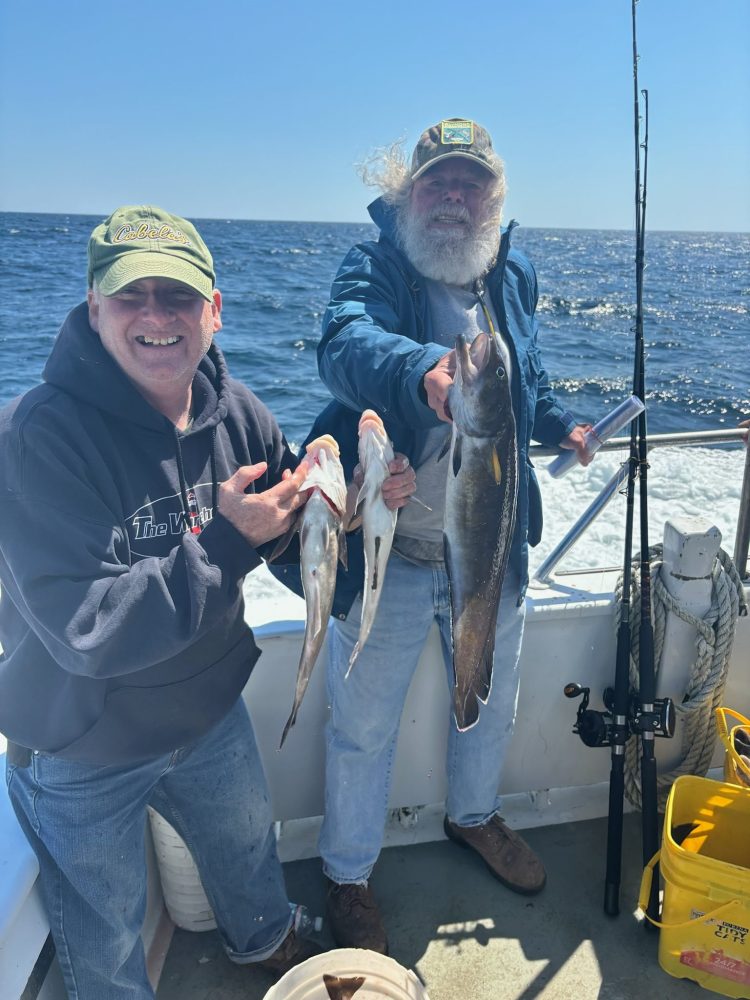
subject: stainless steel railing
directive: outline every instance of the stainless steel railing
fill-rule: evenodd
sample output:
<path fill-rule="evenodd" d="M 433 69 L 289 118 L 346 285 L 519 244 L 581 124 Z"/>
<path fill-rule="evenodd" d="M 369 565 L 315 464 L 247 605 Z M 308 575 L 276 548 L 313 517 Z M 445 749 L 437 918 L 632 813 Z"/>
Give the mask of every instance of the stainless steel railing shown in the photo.
<path fill-rule="evenodd" d="M 543 562 L 534 575 L 534 580 L 542 584 L 547 583 L 558 563 L 606 506 L 627 478 L 628 464 L 627 459 L 614 474 L 595 499 L 572 526 Z M 743 481 L 740 499 L 734 554 L 733 558 L 740 577 L 744 580 L 747 576 L 748 550 L 750 543 L 750 447 L 746 451 Z M 742 442 L 748 431 L 738 428 L 713 431 L 682 432 L 667 434 L 655 434 L 648 437 L 648 448 L 679 445 L 687 446 Z M 611 439 L 600 446 L 599 451 L 630 450 L 630 436 Z M 556 447 L 532 446 L 529 451 L 532 458 L 558 455 L 561 451 Z"/>

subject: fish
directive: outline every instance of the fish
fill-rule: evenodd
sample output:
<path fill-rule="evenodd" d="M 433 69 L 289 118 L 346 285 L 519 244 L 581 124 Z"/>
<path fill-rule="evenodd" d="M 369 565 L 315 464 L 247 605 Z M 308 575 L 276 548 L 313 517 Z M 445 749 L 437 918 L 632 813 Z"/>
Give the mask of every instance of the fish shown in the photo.
<path fill-rule="evenodd" d="M 451 436 L 442 455 L 450 449 L 444 519 L 444 553 L 450 593 L 454 685 L 453 709 L 458 730 L 465 731 L 478 722 L 480 704 L 486 704 L 491 688 L 496 625 L 501 592 L 515 525 L 518 485 L 516 429 L 508 373 L 496 336 L 480 332 L 471 344 L 460 334 L 456 341 L 456 371 L 448 398 L 453 423 Z"/>
<path fill-rule="evenodd" d="M 303 645 L 298 668 L 293 707 L 282 734 L 280 749 L 296 719 L 316 661 L 324 641 L 333 604 L 338 560 L 346 567 L 345 518 L 347 491 L 338 445 L 334 438 L 326 434 L 308 443 L 304 460 L 308 465 L 308 473 L 299 491 L 312 490 L 290 533 L 298 529 L 300 537 L 300 569 L 306 605 L 306 619 Z M 271 558 L 275 558 L 288 545 L 288 537 L 277 543 Z"/>
<path fill-rule="evenodd" d="M 323 979 L 330 1000 L 350 1000 L 361 987 L 364 983 L 366 977 L 361 976 L 345 978 L 324 974 Z"/>
<path fill-rule="evenodd" d="M 389 509 L 383 500 L 382 484 L 389 475 L 389 463 L 394 459 L 394 451 L 381 419 L 375 411 L 368 409 L 362 413 L 359 423 L 358 455 L 364 479 L 357 498 L 357 512 L 361 512 L 364 554 L 365 558 L 365 577 L 360 628 L 358 639 L 351 653 L 347 670 L 347 677 L 366 642 L 373 623 L 382 591 L 386 566 L 391 550 L 398 512 Z"/>

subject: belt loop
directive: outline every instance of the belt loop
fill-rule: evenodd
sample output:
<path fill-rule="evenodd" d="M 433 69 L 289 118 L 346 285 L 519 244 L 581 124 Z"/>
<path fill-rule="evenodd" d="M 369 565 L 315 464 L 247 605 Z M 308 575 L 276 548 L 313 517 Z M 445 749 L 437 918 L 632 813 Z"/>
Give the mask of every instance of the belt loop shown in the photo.
<path fill-rule="evenodd" d="M 26 768 L 30 766 L 32 757 L 32 752 L 30 749 L 15 743 L 9 740 L 7 743 L 7 759 L 10 764 L 17 767 Z"/>

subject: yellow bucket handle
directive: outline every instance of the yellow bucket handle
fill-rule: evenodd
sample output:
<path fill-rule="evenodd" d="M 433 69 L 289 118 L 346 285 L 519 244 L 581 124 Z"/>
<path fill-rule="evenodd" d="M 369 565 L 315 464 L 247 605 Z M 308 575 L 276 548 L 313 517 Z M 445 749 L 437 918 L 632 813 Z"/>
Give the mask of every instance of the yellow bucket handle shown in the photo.
<path fill-rule="evenodd" d="M 729 716 L 736 720 L 739 726 L 750 728 L 750 720 L 734 710 L 724 707 L 717 707 L 715 712 L 718 734 L 734 766 L 750 780 L 750 768 L 740 757 L 734 747 L 732 736 L 735 726 L 730 733 L 726 717 Z"/>
<path fill-rule="evenodd" d="M 639 908 L 653 925 L 660 928 L 673 929 L 685 927 L 698 922 L 702 922 L 736 905 L 743 903 L 739 898 L 732 899 L 701 915 L 678 923 L 667 924 L 652 919 L 647 912 L 654 869 L 659 860 L 661 851 L 657 851 L 645 866 L 642 877 L 638 903 Z"/>

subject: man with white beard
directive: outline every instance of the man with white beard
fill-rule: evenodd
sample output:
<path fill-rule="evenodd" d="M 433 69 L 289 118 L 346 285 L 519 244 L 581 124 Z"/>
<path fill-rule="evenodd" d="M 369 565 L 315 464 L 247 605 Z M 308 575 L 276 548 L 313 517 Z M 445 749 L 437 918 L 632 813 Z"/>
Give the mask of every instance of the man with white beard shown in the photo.
<path fill-rule="evenodd" d="M 471 341 L 480 331 L 497 335 L 510 380 L 516 426 L 519 476 L 516 524 L 498 615 L 492 688 L 475 726 L 461 733 L 449 722 L 445 834 L 451 839 L 476 851 L 494 876 L 511 890 L 530 895 L 545 886 L 545 870 L 532 849 L 500 820 L 498 791 L 503 761 L 514 723 L 527 575 L 527 545 L 538 543 L 541 532 L 541 500 L 535 476 L 527 460 L 530 438 L 574 449 L 585 463 L 584 430 L 555 399 L 539 356 L 535 310 L 538 295 L 535 271 L 527 259 L 509 246 L 514 222 L 499 235 L 505 183 L 503 166 L 485 129 L 471 120 L 449 119 L 424 131 L 407 166 L 397 144 L 381 156 L 377 171 L 365 170 L 365 180 L 379 185 L 383 195 L 368 208 L 381 233 L 378 241 L 359 244 L 348 253 L 334 282 L 318 351 L 320 375 L 336 400 L 318 417 L 310 436 L 329 431 L 339 441 L 347 474 L 356 462 L 357 419 L 366 407 L 378 411 L 397 450 L 411 457 L 417 476 L 416 494 L 430 510 L 412 503 L 401 510 L 374 626 L 350 676 L 344 679 L 361 618 L 362 563 L 349 536 L 349 573 L 339 573 L 329 645 L 328 686 L 331 709 L 326 736 L 326 797 L 320 851 L 329 885 L 326 910 L 337 945 L 387 952 L 387 936 L 369 881 L 382 844 L 395 747 L 404 700 L 433 620 L 439 624 L 449 685 L 452 681 L 450 602 L 443 552 L 443 520 L 448 460 L 440 458 L 451 424 L 448 396 L 455 370 L 454 344 L 459 333 Z"/>

